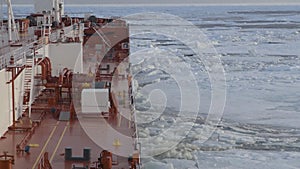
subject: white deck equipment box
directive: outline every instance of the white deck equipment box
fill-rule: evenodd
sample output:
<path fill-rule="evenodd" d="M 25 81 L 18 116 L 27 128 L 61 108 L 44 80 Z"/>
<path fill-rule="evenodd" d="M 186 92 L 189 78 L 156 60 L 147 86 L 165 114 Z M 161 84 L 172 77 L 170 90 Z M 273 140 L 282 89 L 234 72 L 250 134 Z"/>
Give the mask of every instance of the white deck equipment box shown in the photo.
<path fill-rule="evenodd" d="M 109 111 L 110 106 L 109 99 L 109 90 L 107 89 L 83 89 L 81 95 L 81 99 L 82 113 L 85 114 L 95 114 L 108 113 Z"/>

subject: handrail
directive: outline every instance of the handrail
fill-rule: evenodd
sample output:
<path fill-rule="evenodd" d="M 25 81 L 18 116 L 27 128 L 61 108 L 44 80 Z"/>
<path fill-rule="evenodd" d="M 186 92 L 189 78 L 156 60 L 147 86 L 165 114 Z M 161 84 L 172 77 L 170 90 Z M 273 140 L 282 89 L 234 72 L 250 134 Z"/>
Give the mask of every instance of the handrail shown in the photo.
<path fill-rule="evenodd" d="M 31 83 L 30 88 L 29 101 L 28 114 L 30 118 L 31 116 L 31 106 L 34 101 L 34 99 L 33 92 L 35 83 L 34 80 L 36 66 L 35 63 L 35 58 L 33 58 L 31 64 Z"/>
<path fill-rule="evenodd" d="M 67 35 L 71 33 L 73 29 L 73 25 L 67 27 L 65 27 L 61 29 L 58 29 L 51 33 L 49 37 L 50 42 L 54 42 L 58 41 L 58 40 L 60 37 L 60 32 L 58 32 L 62 30 L 64 31 L 64 35 Z"/>
<path fill-rule="evenodd" d="M 17 111 L 18 109 L 18 115 L 19 117 L 22 113 L 23 109 L 23 104 L 24 98 L 23 100 L 24 96 L 24 90 L 25 86 L 23 85 L 25 80 L 25 76 L 23 74 L 20 78 L 22 79 L 20 80 L 24 82 L 22 83 L 21 84 L 20 82 L 19 87 L 21 90 L 19 90 L 19 95 L 18 106 Z M 24 53 L 23 65 L 25 63 L 26 63 L 27 58 L 26 57 Z"/>
<path fill-rule="evenodd" d="M 33 42 L 26 45 L 4 54 L 5 55 L 0 56 L 0 70 L 4 68 L 9 64 L 9 59 L 10 61 L 11 56 L 13 56 L 15 61 L 18 61 L 23 58 L 24 54 L 26 55 L 24 56 L 31 54 L 32 52 L 32 50 L 31 50 L 35 45 L 35 44 L 39 42 L 37 40 Z M 38 45 L 37 48 L 42 48 L 42 45 Z"/>
<path fill-rule="evenodd" d="M 135 149 L 139 151 L 139 163 L 137 165 L 138 168 L 140 169 L 142 164 L 141 159 L 142 148 L 141 147 L 141 143 L 139 139 L 138 131 L 136 114 L 135 107 L 135 102 L 133 101 L 131 105 L 132 107 L 131 106 L 132 112 L 131 117 L 134 123 L 135 133 L 134 131 L 135 141 Z M 130 98 L 133 97 L 132 92 L 130 92 L 129 96 Z M 131 86 L 133 86 L 133 81 L 131 81 Z"/>
<path fill-rule="evenodd" d="M 36 49 L 37 50 L 42 48 L 44 44 L 40 41 L 39 40 L 35 40 L 30 43 L 25 45 L 24 43 L 23 46 L 16 49 L 8 52 L 0 56 L 0 70 L 1 70 L 6 67 L 9 63 L 11 56 L 13 56 L 15 61 L 18 61 L 23 58 L 24 54 L 27 55 L 33 54 L 32 53 L 32 48 L 35 47 Z M 59 38 L 59 36 L 57 36 L 57 32 L 53 33 L 51 33 L 49 39 L 50 37 L 50 42 L 57 41 Z M 73 29 L 73 25 L 69 26 L 64 28 L 65 35 L 67 35 L 71 33 Z M 39 45 L 36 45 L 37 44 Z"/>

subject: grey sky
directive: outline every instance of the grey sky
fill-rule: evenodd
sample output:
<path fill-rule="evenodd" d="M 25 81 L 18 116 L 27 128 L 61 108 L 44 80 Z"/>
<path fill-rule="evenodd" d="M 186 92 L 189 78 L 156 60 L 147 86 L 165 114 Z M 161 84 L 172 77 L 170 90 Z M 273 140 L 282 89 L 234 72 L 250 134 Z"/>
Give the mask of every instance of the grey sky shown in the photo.
<path fill-rule="evenodd" d="M 104 4 L 283 4 L 281 5 L 288 4 L 293 4 L 297 3 L 300 4 L 300 0 L 65 0 L 66 5 L 67 4 L 99 4 L 97 5 Z M 13 3 L 22 4 L 33 4 L 33 0 L 26 0 L 24 3 L 24 0 L 12 0 Z"/>

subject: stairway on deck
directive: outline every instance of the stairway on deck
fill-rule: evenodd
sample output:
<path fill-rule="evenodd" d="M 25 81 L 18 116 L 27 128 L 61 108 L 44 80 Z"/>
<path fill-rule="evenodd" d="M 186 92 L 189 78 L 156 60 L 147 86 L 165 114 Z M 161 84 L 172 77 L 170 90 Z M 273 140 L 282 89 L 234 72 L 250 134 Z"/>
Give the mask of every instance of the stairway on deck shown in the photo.
<path fill-rule="evenodd" d="M 32 66 L 33 58 L 27 58 L 26 61 L 25 65 L 26 67 L 24 71 L 24 92 L 23 99 L 22 114 L 26 113 L 27 109 L 28 110 L 30 102 L 30 95 L 32 83 Z"/>

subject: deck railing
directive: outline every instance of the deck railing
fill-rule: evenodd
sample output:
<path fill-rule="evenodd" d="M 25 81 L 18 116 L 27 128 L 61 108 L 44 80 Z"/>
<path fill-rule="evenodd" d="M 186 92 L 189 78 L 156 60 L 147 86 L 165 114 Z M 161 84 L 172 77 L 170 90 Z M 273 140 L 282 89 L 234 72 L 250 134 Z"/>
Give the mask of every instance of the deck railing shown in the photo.
<path fill-rule="evenodd" d="M 44 46 L 44 42 L 42 37 L 40 40 L 36 40 L 32 41 L 28 44 L 25 43 L 20 47 L 13 50 L 10 50 L 14 48 L 8 48 L 8 49 L 7 53 L 6 51 L 3 52 L 4 54 L 0 56 L 0 70 L 1 70 L 6 67 L 9 63 L 11 56 L 13 56 L 15 61 L 18 61 L 29 55 L 33 53 L 33 48 L 37 49 L 36 50 L 40 49 Z M 59 35 L 60 29 L 56 30 L 56 31 L 51 33 L 49 38 L 50 42 L 54 42 L 58 40 L 60 38 Z M 73 29 L 73 26 L 71 26 L 63 28 L 65 36 L 71 33 Z"/>

